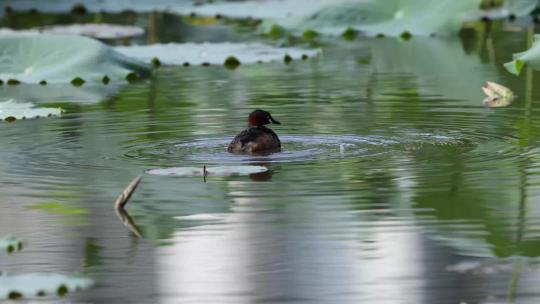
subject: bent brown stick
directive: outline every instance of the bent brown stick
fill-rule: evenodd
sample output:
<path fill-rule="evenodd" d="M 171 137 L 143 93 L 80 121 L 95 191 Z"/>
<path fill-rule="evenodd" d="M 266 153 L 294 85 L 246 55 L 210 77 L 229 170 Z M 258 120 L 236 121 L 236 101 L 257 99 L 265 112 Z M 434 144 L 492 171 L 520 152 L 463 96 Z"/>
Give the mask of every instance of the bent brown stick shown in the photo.
<path fill-rule="evenodd" d="M 131 197 L 133 193 L 136 189 L 141 180 L 141 176 L 139 175 L 130 182 L 129 184 L 120 195 L 117 199 L 115 203 L 115 208 L 118 209 L 123 209 Z"/>

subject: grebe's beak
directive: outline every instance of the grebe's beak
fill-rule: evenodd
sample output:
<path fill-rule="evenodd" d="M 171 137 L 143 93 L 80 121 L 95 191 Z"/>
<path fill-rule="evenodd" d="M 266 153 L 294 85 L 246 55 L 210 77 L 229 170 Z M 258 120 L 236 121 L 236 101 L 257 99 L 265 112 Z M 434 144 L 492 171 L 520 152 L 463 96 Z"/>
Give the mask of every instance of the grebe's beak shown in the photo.
<path fill-rule="evenodd" d="M 272 123 L 276 124 L 280 124 L 280 122 L 276 120 L 269 114 L 268 116 Z"/>

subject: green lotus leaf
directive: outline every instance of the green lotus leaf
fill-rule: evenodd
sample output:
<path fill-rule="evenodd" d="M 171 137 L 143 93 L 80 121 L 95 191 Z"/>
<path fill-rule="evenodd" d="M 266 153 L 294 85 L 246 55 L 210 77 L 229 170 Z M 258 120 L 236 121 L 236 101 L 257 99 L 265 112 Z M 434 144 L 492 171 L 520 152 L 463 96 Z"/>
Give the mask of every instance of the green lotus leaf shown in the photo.
<path fill-rule="evenodd" d="M 296 48 L 283 48 L 275 47 L 259 43 L 204 43 L 200 44 L 190 43 L 171 43 L 167 44 L 157 44 L 145 46 L 129 46 L 115 47 L 116 51 L 129 57 L 136 58 L 150 64 L 155 57 L 159 58 L 161 64 L 168 65 L 180 65 L 187 62 L 193 65 L 200 65 L 204 63 L 212 65 L 222 65 L 228 60 L 230 56 L 234 56 L 238 61 L 244 64 L 282 60 L 287 53 L 293 59 L 301 59 L 302 55 L 305 54 L 311 57 L 319 53 L 319 49 L 311 50 Z"/>
<path fill-rule="evenodd" d="M 15 275 L 7 274 L 0 274 L 0 300 L 15 299 L 28 299 L 46 296 L 62 296 L 67 293 L 89 288 L 93 285 L 93 281 L 90 279 L 77 276 L 72 276 L 57 274 L 35 273 Z"/>
<path fill-rule="evenodd" d="M 262 166 L 212 166 L 210 167 L 206 167 L 206 171 L 208 176 L 240 176 L 247 175 L 269 171 L 266 167 Z M 173 167 L 169 168 L 151 169 L 145 172 L 152 175 L 171 176 L 184 177 L 205 176 L 203 167 Z"/>
<path fill-rule="evenodd" d="M 387 36 L 400 36 L 406 31 L 413 36 L 420 35 L 424 36 L 437 35 L 449 35 L 457 33 L 461 28 L 466 15 L 478 11 L 481 0 L 442 0 L 436 1 L 414 0 L 384 0 L 350 1 L 344 0 L 328 1 L 320 0 L 316 1 L 308 0 L 271 0 L 262 2 L 225 2 L 202 5 L 194 9 L 194 12 L 200 15 L 213 15 L 219 13 L 225 16 L 240 18 L 252 17 L 267 20 L 263 25 L 268 32 L 277 26 L 300 32 L 310 29 L 315 29 L 322 34 L 341 35 L 348 27 L 374 36 L 381 33 Z"/>
<path fill-rule="evenodd" d="M 536 70 L 540 70 L 540 35 L 534 35 L 534 40 L 533 44 L 531 48 L 523 52 L 517 53 L 513 55 L 513 60 L 509 62 L 504 64 L 504 67 L 511 73 L 516 75 L 520 74 L 524 66 L 528 66 Z"/>
<path fill-rule="evenodd" d="M 413 0 L 388 0 L 382 1 L 373 0 L 361 2 L 345 3 L 329 6 L 297 22 L 291 20 L 281 24 L 290 29 L 299 28 L 303 29 L 310 28 L 315 28 L 320 32 L 331 35 L 341 35 L 348 30 L 356 30 L 372 36 L 381 35 L 409 38 L 415 36 L 450 35 L 457 33 L 461 28 L 467 14 L 479 8 L 480 0 L 443 0 L 435 1 Z"/>
<path fill-rule="evenodd" d="M 44 108 L 36 107 L 34 104 L 26 102 L 17 102 L 12 99 L 5 101 L 0 103 L 0 121 L 4 120 L 10 122 L 17 120 L 23 119 L 27 119 L 43 117 L 60 116 L 64 111 L 60 108 Z"/>
<path fill-rule="evenodd" d="M 128 73 L 136 73 L 141 76 L 149 74 L 150 66 L 135 59 L 129 58 L 115 51 L 110 47 L 94 39 L 78 36 L 48 35 L 21 35 L 23 36 L 0 37 L 0 79 L 6 80 L 11 79 L 17 79 L 24 83 L 38 83 L 44 80 L 48 83 L 70 83 L 74 78 L 79 77 L 90 83 L 100 83 L 104 75 L 108 75 L 113 80 L 123 80 Z"/>

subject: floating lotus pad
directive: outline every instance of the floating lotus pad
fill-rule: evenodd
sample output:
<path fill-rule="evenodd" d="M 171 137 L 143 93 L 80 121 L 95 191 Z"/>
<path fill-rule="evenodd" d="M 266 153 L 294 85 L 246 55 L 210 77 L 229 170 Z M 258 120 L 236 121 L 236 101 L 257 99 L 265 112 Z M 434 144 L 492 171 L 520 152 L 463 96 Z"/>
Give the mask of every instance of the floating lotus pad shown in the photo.
<path fill-rule="evenodd" d="M 68 83 L 78 77 L 88 82 L 100 83 L 105 74 L 112 80 L 124 80 L 128 74 L 135 73 L 141 76 L 149 74 L 151 66 L 118 53 L 108 46 L 96 40 L 79 36 L 47 35 L 22 35 L 24 36 L 0 37 L 0 79 L 6 81 L 10 79 L 16 79 L 24 83 L 38 83 L 44 80 L 48 83 Z"/>
<path fill-rule="evenodd" d="M 513 61 L 504 64 L 504 67 L 511 73 L 516 75 L 520 74 L 524 66 L 529 66 L 536 70 L 540 70 L 540 35 L 536 34 L 534 38 L 533 44 L 531 48 L 523 52 L 517 53 L 513 55 Z"/>
<path fill-rule="evenodd" d="M 314 56 L 320 53 L 320 49 L 282 48 L 275 47 L 260 43 L 204 43 L 200 44 L 190 43 L 171 43 L 167 44 L 157 44 L 145 46 L 137 46 L 115 47 L 115 50 L 124 55 L 142 60 L 150 64 L 154 58 L 158 58 L 161 64 L 170 65 L 181 65 L 187 62 L 193 65 L 201 65 L 202 63 L 224 65 L 229 56 L 234 56 L 240 63 L 245 64 L 282 60 L 286 54 L 295 59 L 301 59 L 303 55 Z"/>
<path fill-rule="evenodd" d="M 101 39 L 115 39 L 135 37 L 144 34 L 144 30 L 140 27 L 109 24 L 91 24 L 54 25 L 24 30 L 14 30 L 6 28 L 0 28 L 0 36 L 10 36 L 33 35 L 49 34 L 58 35 L 75 35 L 86 36 Z"/>
<path fill-rule="evenodd" d="M 252 174 L 265 172 L 268 171 L 268 168 L 261 166 L 217 166 L 213 167 L 206 167 L 206 171 L 208 176 L 243 176 Z M 146 171 L 146 173 L 153 175 L 170 176 L 185 177 L 204 176 L 203 167 L 171 167 L 173 168 L 151 169 Z"/>
<path fill-rule="evenodd" d="M 109 24 L 74 24 L 70 25 L 63 25 L 47 26 L 39 28 L 39 31 L 46 34 L 75 35 L 79 35 L 102 39 L 116 39 L 134 37 L 139 36 L 144 34 L 144 30 L 140 27 Z"/>
<path fill-rule="evenodd" d="M 20 251 L 22 249 L 23 245 L 22 241 L 18 240 L 15 236 L 11 235 L 9 235 L 2 238 L 0 238 L 0 251 L 6 251 L 9 253 L 16 251 Z"/>
<path fill-rule="evenodd" d="M 0 300 L 24 298 L 35 298 L 45 296 L 61 296 L 67 293 L 89 288 L 93 285 L 93 281 L 91 279 L 75 276 L 70 276 L 58 274 L 31 273 L 29 274 L 12 275 L 8 274 L 0 274 Z"/>
<path fill-rule="evenodd" d="M 23 102 L 17 102 L 13 99 L 7 100 L 9 101 L 0 102 L 0 121 L 4 120 L 10 122 L 17 120 L 24 119 L 29 119 L 34 118 L 56 116 L 60 116 L 64 111 L 60 108 L 40 108 L 31 103 Z"/>

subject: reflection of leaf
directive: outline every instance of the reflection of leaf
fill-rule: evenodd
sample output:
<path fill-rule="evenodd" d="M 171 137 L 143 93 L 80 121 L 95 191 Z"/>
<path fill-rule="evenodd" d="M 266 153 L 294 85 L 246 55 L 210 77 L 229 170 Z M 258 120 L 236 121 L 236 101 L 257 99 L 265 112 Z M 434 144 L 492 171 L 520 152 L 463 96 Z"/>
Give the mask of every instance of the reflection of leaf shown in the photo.
<path fill-rule="evenodd" d="M 524 66 L 527 65 L 531 67 L 536 70 L 540 70 L 540 35 L 535 35 L 534 38 L 533 44 L 531 48 L 523 52 L 517 53 L 513 55 L 513 61 L 504 64 L 504 66 L 511 74 L 519 75 Z"/>
<path fill-rule="evenodd" d="M 58 108 L 55 109 L 51 108 L 41 108 L 35 107 L 35 105 L 31 103 L 17 102 L 13 100 L 9 100 L 4 102 L 0 102 L 0 121 L 4 120 L 10 122 L 15 120 L 36 118 L 39 117 L 60 116 L 62 113 L 62 109 Z"/>
<path fill-rule="evenodd" d="M 216 167 L 206 167 L 207 174 L 210 176 L 230 176 L 249 175 L 255 173 L 267 172 L 268 168 L 261 166 L 220 166 Z M 185 177 L 200 176 L 204 175 L 202 166 L 201 168 L 194 167 L 172 167 L 174 168 L 152 169 L 145 172 L 152 175 L 174 176 Z"/>
<path fill-rule="evenodd" d="M 88 211 L 86 209 L 80 208 L 75 207 L 68 204 L 59 203 L 55 202 L 47 202 L 45 203 L 41 203 L 29 206 L 27 207 L 33 209 L 42 210 L 52 214 L 67 215 L 81 215 L 88 214 Z"/>
<path fill-rule="evenodd" d="M 21 250 L 23 245 L 22 242 L 12 235 L 9 235 L 2 238 L 0 238 L 0 251 L 6 251 L 10 253 L 15 251 L 17 250 Z"/>
<path fill-rule="evenodd" d="M 70 83 L 76 76 L 88 81 L 101 83 L 102 78 L 106 75 L 112 80 L 124 80 L 128 74 L 134 72 L 144 76 L 149 72 L 150 66 L 133 59 L 128 58 L 116 52 L 111 48 L 96 40 L 84 37 L 76 36 L 50 35 L 33 36 L 0 37 L 0 80 L 14 79 L 30 83 L 38 83 L 43 80 L 49 83 Z"/>
<path fill-rule="evenodd" d="M 7 98 L 8 99 L 12 98 L 16 100 L 22 100 L 33 103 L 44 102 L 56 102 L 95 103 L 104 100 L 113 96 L 119 91 L 122 86 L 127 84 L 116 83 L 105 86 L 98 84 L 91 84 L 80 87 L 75 87 L 70 84 L 29 85 L 15 86 L 5 86 L 0 89 L 0 100 Z"/>
<path fill-rule="evenodd" d="M 65 293 L 88 288 L 93 285 L 93 281 L 86 278 L 56 274 L 45 274 L 36 273 L 32 274 L 11 275 L 5 274 L 0 275 L 0 299 L 34 298 L 36 297 L 54 295 L 64 295 Z"/>
<path fill-rule="evenodd" d="M 248 63 L 255 63 L 259 61 L 263 62 L 277 60 L 281 61 L 287 54 L 295 59 L 299 59 L 305 54 L 309 56 L 315 56 L 320 50 L 310 50 L 295 48 L 279 48 L 266 45 L 259 43 L 204 43 L 200 44 L 188 43 L 181 44 L 173 43 L 168 44 L 158 44 L 146 46 L 139 46 L 117 47 L 114 49 L 127 56 L 137 58 L 149 63 L 155 58 L 159 59 L 161 63 L 172 65 L 180 65 L 186 62 L 193 64 L 200 64 L 204 63 L 217 64 L 224 64 L 226 60 L 229 56 L 235 56 L 241 64 Z"/>
<path fill-rule="evenodd" d="M 371 65 L 375 73 L 404 73 L 411 74 L 416 76 L 419 95 L 431 95 L 444 96 L 451 99 L 470 100 L 476 102 L 482 98 L 482 94 L 479 89 L 484 83 L 486 78 L 496 78 L 496 70 L 489 66 L 483 66 L 481 61 L 477 56 L 466 54 L 463 49 L 459 39 L 443 39 L 423 37 L 418 37 L 409 41 L 404 41 L 400 39 L 372 39 L 372 48 Z M 462 66 L 466 66 L 471 70 L 467 73 L 463 73 Z"/>

